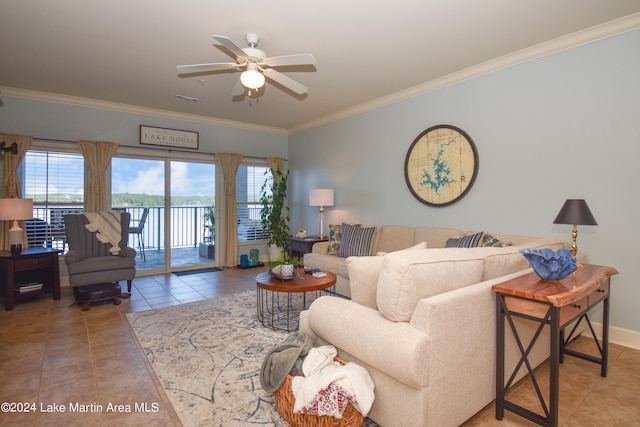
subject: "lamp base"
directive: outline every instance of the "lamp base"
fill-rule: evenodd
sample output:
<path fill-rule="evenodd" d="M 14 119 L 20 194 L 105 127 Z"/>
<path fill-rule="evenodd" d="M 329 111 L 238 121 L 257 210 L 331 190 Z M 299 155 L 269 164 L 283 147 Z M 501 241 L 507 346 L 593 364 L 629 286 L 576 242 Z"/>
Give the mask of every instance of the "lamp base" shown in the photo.
<path fill-rule="evenodd" d="M 318 222 L 318 227 L 316 235 L 320 238 L 322 238 L 327 237 L 323 235 L 324 228 L 324 216 L 323 211 L 324 211 L 323 207 L 320 207 L 319 217 Z"/>
<path fill-rule="evenodd" d="M 20 228 L 17 220 L 14 220 L 12 228 L 8 230 L 8 238 L 11 251 L 12 254 L 18 254 L 22 252 L 23 234 L 23 229 Z"/>

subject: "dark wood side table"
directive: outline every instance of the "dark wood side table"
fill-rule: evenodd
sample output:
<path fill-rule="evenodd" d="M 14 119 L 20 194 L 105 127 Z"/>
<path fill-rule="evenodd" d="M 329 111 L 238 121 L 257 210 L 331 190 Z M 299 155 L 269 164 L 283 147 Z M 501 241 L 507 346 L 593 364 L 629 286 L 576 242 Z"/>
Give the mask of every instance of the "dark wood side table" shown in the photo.
<path fill-rule="evenodd" d="M 496 379 L 496 419 L 501 420 L 507 410 L 543 426 L 558 426 L 559 374 L 559 365 L 563 360 L 564 354 L 575 356 L 601 365 L 601 376 L 607 377 L 610 276 L 617 274 L 617 270 L 611 267 L 591 265 L 582 265 L 577 270 L 561 281 L 545 281 L 535 274 L 531 273 L 494 285 L 492 289 L 497 294 Z M 550 360 L 549 401 L 547 405 L 528 359 L 528 354 L 546 325 L 550 325 Z M 517 373 L 523 364 L 526 366 L 545 414 L 541 415 L 507 400 L 504 395 L 513 384 Z M 578 325 L 583 319 L 587 322 L 600 353 L 600 358 L 565 348 L 566 344 L 570 341 Z M 521 357 L 505 385 L 505 318 L 509 324 L 520 350 Z M 539 325 L 530 343 L 526 344 L 521 341 L 513 321 L 513 316 L 537 321 Z M 587 315 L 588 311 L 599 303 L 603 303 L 602 336 L 602 345 L 598 342 L 595 332 Z M 565 341 L 564 331 L 567 325 L 576 320 L 578 321 Z"/>
<path fill-rule="evenodd" d="M 9 311 L 13 309 L 15 302 L 35 296 L 51 293 L 56 301 L 60 298 L 59 257 L 60 250 L 49 248 L 28 248 L 15 255 L 8 251 L 0 251 L 0 276 L 4 285 L 5 310 Z M 15 290 L 14 285 L 20 282 L 36 282 L 42 284 L 42 288 L 21 293 Z"/>
<path fill-rule="evenodd" d="M 301 238 L 290 238 L 290 253 L 292 257 L 296 256 L 301 259 L 304 255 L 304 254 L 312 252 L 312 248 L 315 243 L 328 241 L 328 237 L 309 236 L 303 239 Z"/>

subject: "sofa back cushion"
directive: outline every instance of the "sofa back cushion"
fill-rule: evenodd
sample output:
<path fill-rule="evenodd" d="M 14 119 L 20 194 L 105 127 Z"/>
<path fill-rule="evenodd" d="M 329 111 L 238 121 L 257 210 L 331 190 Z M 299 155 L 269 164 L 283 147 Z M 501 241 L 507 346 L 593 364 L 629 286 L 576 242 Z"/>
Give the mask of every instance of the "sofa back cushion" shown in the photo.
<path fill-rule="evenodd" d="M 508 247 L 491 249 L 491 253 L 484 259 L 485 266 L 483 274 L 483 281 L 492 279 L 510 274 L 519 271 L 530 268 L 530 264 L 522 254 L 520 253 L 518 248 Z"/>
<path fill-rule="evenodd" d="M 379 311 L 387 318 L 393 321 L 409 321 L 419 300 L 461 287 L 480 282 L 483 276 L 484 264 L 483 256 L 489 248 L 468 249 L 454 248 L 445 249 L 427 249 L 393 252 L 384 256 L 383 267 L 379 277 L 376 296 L 376 303 Z"/>
<path fill-rule="evenodd" d="M 359 304 L 375 309 L 377 308 L 376 300 L 377 288 L 380 273 L 384 263 L 384 259 L 388 254 L 365 257 L 349 257 L 346 261 L 346 266 L 348 273 L 351 300 Z M 427 245 L 424 241 L 418 244 L 398 252 L 426 249 Z"/>
<path fill-rule="evenodd" d="M 416 228 L 414 227 L 390 225 L 386 225 L 381 228 L 380 234 L 375 252 L 383 252 L 388 253 L 408 248 L 414 245 L 415 239 L 414 239 Z"/>
<path fill-rule="evenodd" d="M 459 238 L 465 236 L 465 232 L 461 230 L 450 228 L 424 227 L 415 228 L 414 243 L 418 243 L 423 241 L 427 243 L 427 248 L 445 248 L 447 240 L 450 238 Z"/>

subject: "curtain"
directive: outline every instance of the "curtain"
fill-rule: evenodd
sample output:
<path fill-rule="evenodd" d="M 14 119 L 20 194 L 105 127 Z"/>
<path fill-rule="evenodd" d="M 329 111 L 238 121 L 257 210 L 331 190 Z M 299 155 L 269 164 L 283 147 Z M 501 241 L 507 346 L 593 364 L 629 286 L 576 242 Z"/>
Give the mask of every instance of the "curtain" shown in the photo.
<path fill-rule="evenodd" d="M 223 231 L 224 251 L 221 255 L 222 256 L 221 263 L 222 267 L 237 267 L 238 255 L 237 224 L 236 197 L 236 175 L 242 156 L 241 154 L 225 153 L 216 153 L 216 157 L 221 165 L 224 177 L 225 197 L 223 220 L 224 227 Z"/>
<path fill-rule="evenodd" d="M 275 172 L 275 170 L 278 170 L 283 171 L 284 167 L 284 160 L 283 158 L 273 157 L 267 157 L 267 164 L 271 170 L 274 181 L 275 182 L 279 181 L 280 177 Z"/>
<path fill-rule="evenodd" d="M 0 141 L 5 141 L 5 147 L 11 146 L 15 142 L 17 146 L 17 154 L 5 153 L 1 159 L 1 163 L 4 171 L 4 177 L 2 187 L 2 197 L 7 198 L 22 197 L 22 192 L 20 185 L 20 180 L 17 172 L 18 168 L 24 157 L 27 150 L 31 144 L 33 138 L 28 136 L 0 133 Z M 2 225 L 2 238 L 0 241 L 0 250 L 9 250 L 8 231 L 11 227 L 10 221 L 4 221 Z M 26 232 L 23 235 L 23 247 L 28 247 L 28 242 Z M 19 221 L 19 225 L 24 231 L 25 227 L 24 221 Z"/>
<path fill-rule="evenodd" d="M 88 178 L 89 188 L 85 190 L 85 211 L 90 212 L 102 211 L 111 208 L 111 195 L 105 179 L 106 172 L 112 158 L 118 149 L 118 144 L 110 142 L 77 140 L 77 143 L 85 161 L 88 166 Z"/>

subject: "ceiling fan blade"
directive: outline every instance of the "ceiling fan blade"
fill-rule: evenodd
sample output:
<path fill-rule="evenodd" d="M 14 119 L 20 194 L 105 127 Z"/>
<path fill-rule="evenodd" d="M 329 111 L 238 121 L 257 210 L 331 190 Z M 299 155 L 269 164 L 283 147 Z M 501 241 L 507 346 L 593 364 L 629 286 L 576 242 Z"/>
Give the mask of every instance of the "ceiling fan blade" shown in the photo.
<path fill-rule="evenodd" d="M 240 78 L 238 78 L 234 87 L 231 94 L 235 97 L 244 95 L 245 91 L 245 87 L 242 84 L 240 80 Z"/>
<path fill-rule="evenodd" d="M 261 63 L 267 66 L 273 67 L 293 65 L 316 65 L 316 60 L 314 56 L 310 54 L 297 54 L 295 55 L 288 55 L 265 58 Z"/>
<path fill-rule="evenodd" d="M 243 69 L 236 63 L 208 63 L 204 64 L 180 65 L 176 67 L 179 73 L 213 72 L 217 71 L 230 70 L 235 70 L 239 71 Z"/>
<path fill-rule="evenodd" d="M 283 74 L 273 69 L 264 69 L 264 75 L 269 78 L 284 86 L 298 94 L 305 94 L 308 88 L 303 85 Z"/>
<path fill-rule="evenodd" d="M 241 58 L 246 59 L 250 57 L 239 47 L 232 41 L 228 37 L 216 35 L 211 36 L 219 43 L 225 47 L 234 54 L 237 58 Z"/>

